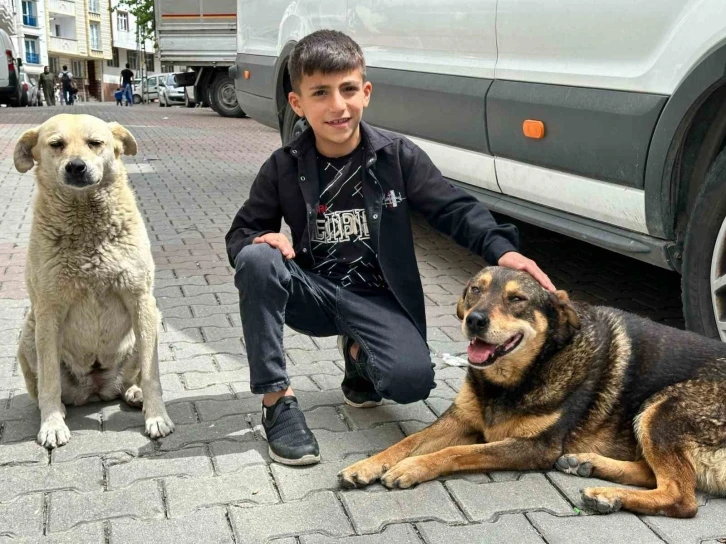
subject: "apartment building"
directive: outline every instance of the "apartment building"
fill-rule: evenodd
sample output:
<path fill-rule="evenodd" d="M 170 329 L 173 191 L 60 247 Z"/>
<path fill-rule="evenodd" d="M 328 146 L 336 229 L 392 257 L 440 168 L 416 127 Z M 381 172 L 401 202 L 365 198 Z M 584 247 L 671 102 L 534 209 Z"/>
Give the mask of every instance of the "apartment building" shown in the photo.
<path fill-rule="evenodd" d="M 162 68 L 154 54 L 154 43 L 150 40 L 139 40 L 136 17 L 122 7 L 118 9 L 119 0 L 111 0 L 111 10 L 112 58 L 105 62 L 103 81 L 105 89 L 106 100 L 112 100 L 113 92 L 118 86 L 121 72 L 128 63 L 136 78 L 145 77 L 158 73 Z"/>
<path fill-rule="evenodd" d="M 43 71 L 43 66 L 48 62 L 45 17 L 45 7 L 43 0 L 12 0 L 9 2 L 14 22 L 13 29 L 9 33 L 14 43 L 17 55 L 23 59 L 24 69 L 28 74 L 38 74 Z"/>
<path fill-rule="evenodd" d="M 0 0 L 0 29 L 5 31 L 12 37 L 15 33 L 15 12 L 12 0 Z"/>
<path fill-rule="evenodd" d="M 79 84 L 79 95 L 86 100 L 101 100 L 108 99 L 103 85 L 106 60 L 112 59 L 111 16 L 111 8 L 108 0 L 44 0 L 47 35 L 48 66 L 55 75 L 61 71 L 63 65 L 67 65 Z"/>

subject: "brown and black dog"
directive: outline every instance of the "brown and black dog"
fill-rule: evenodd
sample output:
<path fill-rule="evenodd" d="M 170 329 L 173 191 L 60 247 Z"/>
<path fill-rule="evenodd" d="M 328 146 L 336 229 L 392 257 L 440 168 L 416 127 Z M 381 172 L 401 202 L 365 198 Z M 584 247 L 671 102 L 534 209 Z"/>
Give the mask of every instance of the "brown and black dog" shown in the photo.
<path fill-rule="evenodd" d="M 465 335 L 470 341 L 468 375 L 452 406 L 435 423 L 382 452 L 342 470 L 338 477 L 345 487 L 363 486 L 380 479 L 385 486 L 404 488 L 444 475 L 464 471 L 529 470 L 556 468 L 567 473 L 649 488 L 643 490 L 609 487 L 584 489 L 581 496 L 587 506 L 602 514 L 624 509 L 646 514 L 691 517 L 697 513 L 696 488 L 715 494 L 726 494 L 726 344 L 672 328 L 615 309 L 570 302 L 566 292 L 549 293 L 541 288 L 527 273 L 490 266 L 469 282 L 456 309 Z"/>

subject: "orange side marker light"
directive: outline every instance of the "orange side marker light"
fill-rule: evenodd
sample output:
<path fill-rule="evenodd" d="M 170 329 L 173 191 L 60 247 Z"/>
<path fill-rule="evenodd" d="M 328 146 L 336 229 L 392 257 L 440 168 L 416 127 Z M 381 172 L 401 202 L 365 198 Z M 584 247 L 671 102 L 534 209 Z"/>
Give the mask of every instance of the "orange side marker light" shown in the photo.
<path fill-rule="evenodd" d="M 545 130 L 544 123 L 538 120 L 524 120 L 522 128 L 525 137 L 535 139 L 540 139 L 544 138 L 545 134 Z"/>
<path fill-rule="evenodd" d="M 249 70 L 245 70 L 244 73 L 244 79 L 250 79 L 250 72 Z"/>

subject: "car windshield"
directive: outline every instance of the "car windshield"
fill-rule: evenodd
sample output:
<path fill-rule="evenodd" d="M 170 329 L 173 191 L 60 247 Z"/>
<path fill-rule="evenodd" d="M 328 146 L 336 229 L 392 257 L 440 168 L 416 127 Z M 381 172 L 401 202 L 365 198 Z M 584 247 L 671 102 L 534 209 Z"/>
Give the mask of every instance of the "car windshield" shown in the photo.
<path fill-rule="evenodd" d="M 175 82 L 175 78 L 173 74 L 172 74 L 168 76 L 166 84 L 170 87 L 174 87 L 176 86 Z"/>

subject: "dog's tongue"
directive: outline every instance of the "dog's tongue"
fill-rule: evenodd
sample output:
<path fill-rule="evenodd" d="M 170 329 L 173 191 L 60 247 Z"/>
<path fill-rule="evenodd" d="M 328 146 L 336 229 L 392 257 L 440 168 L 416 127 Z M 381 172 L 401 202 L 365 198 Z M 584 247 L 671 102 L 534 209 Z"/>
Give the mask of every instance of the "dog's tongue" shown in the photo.
<path fill-rule="evenodd" d="M 497 345 L 486 343 L 478 339 L 469 345 L 467 351 L 469 360 L 475 364 L 481 364 L 485 362 L 494 351 Z"/>

